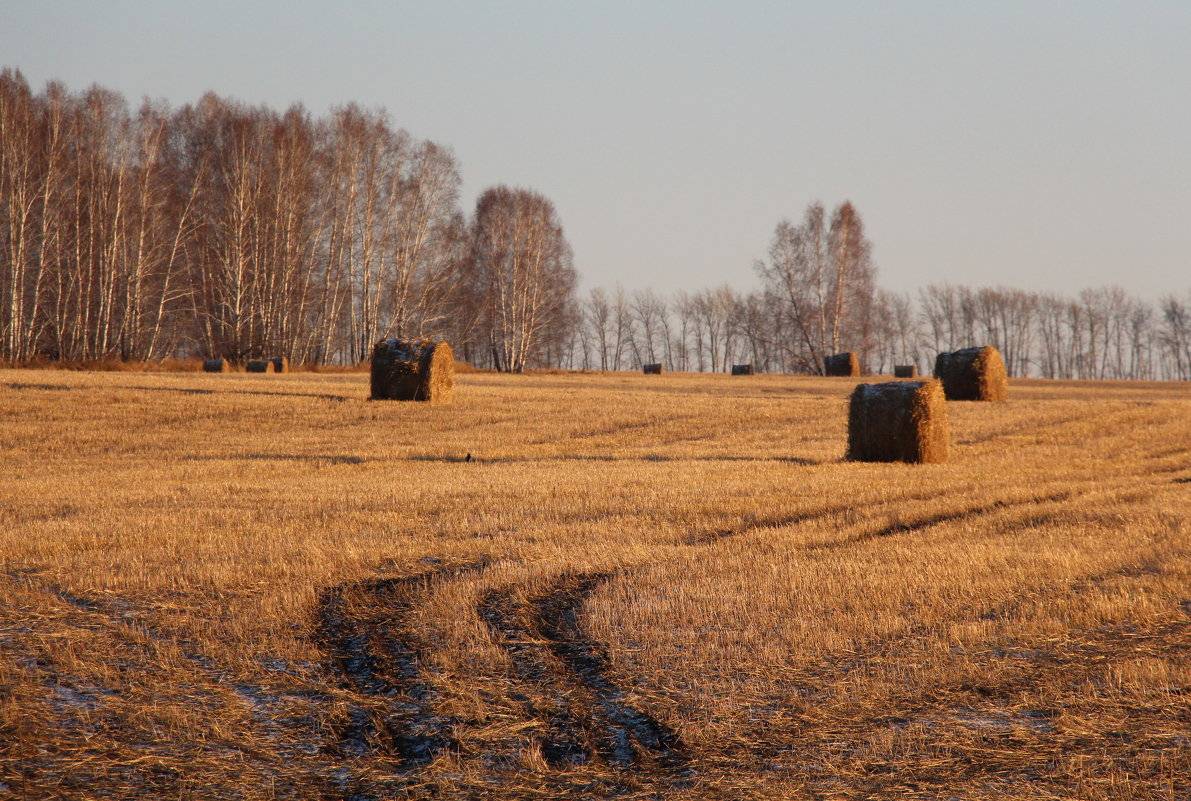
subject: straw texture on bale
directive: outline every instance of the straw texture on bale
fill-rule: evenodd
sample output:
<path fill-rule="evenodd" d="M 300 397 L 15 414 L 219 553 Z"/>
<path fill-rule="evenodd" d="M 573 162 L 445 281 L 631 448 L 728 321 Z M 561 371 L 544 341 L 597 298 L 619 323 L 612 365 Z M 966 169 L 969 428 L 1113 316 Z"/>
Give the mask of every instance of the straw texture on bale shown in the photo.
<path fill-rule="evenodd" d="M 949 432 L 944 391 L 940 381 L 928 380 L 919 382 L 897 381 L 875 384 L 858 384 L 850 396 L 847 459 L 856 461 L 879 462 L 941 463 L 947 461 Z"/>
<path fill-rule="evenodd" d="M 894 377 L 899 378 L 913 378 L 917 377 L 918 373 L 916 365 L 894 365 Z"/>
<path fill-rule="evenodd" d="M 663 370 L 662 364 L 658 363 L 643 364 L 643 374 L 662 374 Z"/>
<path fill-rule="evenodd" d="M 268 359 L 257 359 L 248 361 L 246 365 L 246 371 L 250 373 L 274 373 L 274 365 L 272 361 Z"/>
<path fill-rule="evenodd" d="M 284 356 L 275 356 L 270 358 L 271 363 L 272 362 L 275 373 L 284 373 L 288 372 L 288 357 Z"/>
<path fill-rule="evenodd" d="M 754 369 L 752 363 L 748 364 L 736 364 L 731 366 L 731 375 L 735 376 L 738 375 L 754 375 Z"/>
<path fill-rule="evenodd" d="M 825 376 L 855 377 L 860 375 L 860 366 L 858 356 L 853 352 L 845 352 L 824 357 Z"/>
<path fill-rule="evenodd" d="M 1002 401 L 1007 398 L 1007 372 L 1000 353 L 994 346 L 970 348 L 939 354 L 936 359 L 934 370 L 935 377 L 942 380 L 947 400 Z"/>
<path fill-rule="evenodd" d="M 203 372 L 225 373 L 231 372 L 231 365 L 228 359 L 221 358 L 216 358 L 212 359 L 205 359 L 203 363 Z"/>
<path fill-rule="evenodd" d="M 445 341 L 417 340 L 404 340 L 392 338 L 378 342 L 374 347 L 371 365 L 371 398 L 375 400 L 404 400 L 449 403 L 453 397 L 454 360 L 451 348 Z"/>

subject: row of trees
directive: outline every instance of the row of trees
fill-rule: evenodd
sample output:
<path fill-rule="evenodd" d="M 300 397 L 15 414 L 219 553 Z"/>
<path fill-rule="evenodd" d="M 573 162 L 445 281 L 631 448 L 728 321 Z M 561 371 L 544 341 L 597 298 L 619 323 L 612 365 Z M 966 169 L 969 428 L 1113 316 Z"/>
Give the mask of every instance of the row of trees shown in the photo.
<path fill-rule="evenodd" d="M 895 364 L 914 364 L 929 372 L 936 353 L 977 344 L 993 344 L 1001 350 L 1011 375 L 1090 379 L 1191 379 L 1191 297 L 1167 296 L 1157 306 L 1131 296 L 1118 287 L 1085 290 L 1073 296 L 998 288 L 932 285 L 913 296 L 879 290 L 862 219 L 852 204 L 844 202 L 829 215 L 821 203 L 809 205 L 800 223 L 778 223 L 766 258 L 755 265 L 761 289 L 743 294 L 726 286 L 664 297 L 652 291 L 591 290 L 583 301 L 573 367 L 612 370 L 659 362 L 674 370 L 724 371 L 733 363 L 750 362 L 763 371 L 822 373 L 825 354 L 856 350 L 868 371 L 887 374 Z"/>
<path fill-rule="evenodd" d="M 863 313 L 841 328 L 838 350 L 856 350 L 867 371 L 890 374 L 894 364 L 914 364 L 928 373 L 938 352 L 979 344 L 993 344 L 1002 351 L 1011 375 L 1071 379 L 1191 379 L 1191 296 L 1168 296 L 1156 305 L 1130 296 L 1118 287 L 1087 289 L 1073 296 L 1025 292 L 1017 289 L 932 285 L 912 296 L 878 290 L 852 299 Z M 593 370 L 634 369 L 645 363 L 661 363 L 671 370 L 724 371 L 732 364 L 751 362 L 761 371 L 822 373 L 821 354 L 835 349 L 829 324 L 826 350 L 822 340 L 801 341 L 805 325 L 820 325 L 817 309 L 801 321 L 791 300 L 773 286 L 745 294 L 723 286 L 691 293 L 682 291 L 667 297 L 650 290 L 628 293 L 621 289 L 592 289 L 582 301 L 580 328 L 565 366 Z"/>
<path fill-rule="evenodd" d="M 926 370 L 937 351 L 983 343 L 998 345 L 1012 374 L 1065 378 L 1191 378 L 1191 298 L 1167 297 L 1155 306 L 1115 288 L 1088 290 L 1071 297 L 1007 289 L 930 286 L 913 297 L 880 291 L 861 215 L 849 202 L 830 210 L 813 203 L 799 221 L 778 223 L 765 258 L 755 264 L 760 289 L 744 294 L 725 287 L 672 295 L 595 288 L 578 300 L 573 257 L 552 202 L 534 191 L 498 186 L 483 192 L 469 218 L 459 207 L 460 172 L 450 150 L 394 127 L 384 114 L 348 104 L 319 119 L 297 105 L 282 113 L 209 95 L 177 110 L 146 101 L 134 112 L 120 95 L 97 87 L 74 95 L 55 82 L 36 95 L 17 71 L 0 70 L 0 362 L 19 363 L 38 358 L 154 360 L 173 355 L 221 355 L 236 360 L 278 353 L 297 363 L 358 363 L 385 336 L 442 336 L 475 365 L 517 372 L 532 366 L 618 370 L 658 361 L 675 370 L 722 371 L 741 361 L 766 371 L 821 372 L 824 355 L 853 349 L 874 372 L 888 372 L 894 363 L 915 363 Z"/>
<path fill-rule="evenodd" d="M 570 251 L 555 211 L 548 199 L 527 190 L 496 187 L 483 194 L 470 221 L 458 208 L 459 173 L 450 151 L 393 127 L 384 114 L 349 105 L 317 119 L 299 105 L 282 112 L 230 102 L 211 94 L 178 110 L 147 102 L 133 112 L 121 96 L 96 86 L 78 95 L 53 82 L 35 95 L 18 72 L 5 69 L 0 79 L 0 359 L 12 363 L 38 358 L 151 360 L 179 353 L 222 355 L 237 361 L 254 355 L 285 354 L 297 362 L 359 362 L 383 336 L 447 335 L 473 359 L 514 371 L 545 357 L 573 305 L 575 278 Z"/>

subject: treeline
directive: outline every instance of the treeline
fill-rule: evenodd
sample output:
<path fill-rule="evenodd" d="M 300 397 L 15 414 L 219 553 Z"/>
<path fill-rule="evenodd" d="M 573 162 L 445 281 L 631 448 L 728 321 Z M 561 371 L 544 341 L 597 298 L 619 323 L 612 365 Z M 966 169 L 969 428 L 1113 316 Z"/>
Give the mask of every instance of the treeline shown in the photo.
<path fill-rule="evenodd" d="M 575 272 L 561 225 L 549 200 L 528 190 L 496 187 L 483 193 L 470 220 L 458 208 L 459 171 L 450 150 L 393 127 L 384 114 L 346 105 L 319 119 L 297 105 L 282 113 L 210 95 L 176 110 L 147 101 L 133 111 L 119 94 L 97 87 L 75 95 L 54 82 L 35 95 L 18 71 L 3 70 L 0 84 L 0 360 L 15 364 L 38 358 L 70 360 L 152 360 L 172 355 L 224 356 L 234 360 L 277 353 L 299 363 L 355 363 L 367 357 L 372 343 L 384 336 L 447 336 L 466 359 L 508 370 L 552 360 L 573 321 Z"/>
<path fill-rule="evenodd" d="M 932 285 L 911 296 L 879 290 L 860 214 L 846 202 L 829 215 L 820 204 L 812 204 L 799 224 L 783 220 L 776 228 L 766 259 L 755 264 L 761 289 L 741 293 L 727 286 L 665 297 L 653 291 L 591 290 L 584 300 L 572 367 L 608 370 L 634 368 L 644 363 L 662 363 L 670 370 L 725 371 L 734 363 L 752 363 L 758 371 L 823 373 L 823 356 L 843 351 L 856 351 L 866 371 L 891 374 L 894 364 L 914 364 L 928 373 L 937 352 L 988 343 L 1000 348 L 1011 375 L 1072 379 L 1191 379 L 1191 294 L 1164 297 L 1157 305 L 1138 299 L 1115 287 L 1084 290 L 1073 296 L 1011 289 Z"/>
<path fill-rule="evenodd" d="M 866 371 L 889 374 L 894 364 L 914 364 L 928 373 L 938 352 L 987 343 L 1001 348 L 1012 375 L 1070 379 L 1191 380 L 1191 292 L 1182 298 L 1168 296 L 1156 305 L 1132 297 L 1117 287 L 1084 290 L 1072 296 L 998 288 L 933 285 L 913 295 L 877 291 L 866 306 L 872 317 L 854 330 L 844 327 L 839 349 L 856 350 Z M 725 287 L 664 295 L 651 290 L 593 289 L 582 301 L 582 327 L 575 335 L 575 346 L 563 366 L 591 370 L 638 369 L 642 363 L 661 363 L 671 371 L 727 371 L 733 363 L 751 363 L 766 372 L 822 373 L 822 361 L 813 361 L 820 349 L 800 345 L 791 332 L 790 307 L 777 295 L 763 290 L 745 293 Z"/>
<path fill-rule="evenodd" d="M 538 193 L 498 185 L 483 192 L 469 216 L 459 206 L 460 170 L 450 150 L 394 127 L 383 113 L 348 104 L 318 118 L 297 105 L 283 113 L 210 95 L 177 109 L 146 101 L 134 110 L 120 95 L 97 86 L 77 94 L 54 82 L 35 94 L 17 70 L 0 70 L 0 361 L 15 365 L 35 360 L 155 360 L 173 356 L 288 356 L 292 363 L 359 363 L 382 336 L 446 337 L 460 357 L 478 366 L 518 372 L 528 366 L 617 371 L 659 361 L 671 370 L 722 371 L 745 361 L 764 371 L 819 373 L 827 354 L 853 349 L 873 373 L 907 362 L 928 370 L 936 352 L 986 342 L 1000 347 L 1012 374 L 1064 378 L 1191 378 L 1191 294 L 1148 303 L 1115 288 L 1086 290 L 1073 297 L 1000 288 L 931 286 L 911 297 L 880 290 L 860 213 L 848 202 L 831 211 L 812 203 L 800 221 L 778 223 L 765 258 L 756 264 L 759 289 L 743 293 L 727 287 L 672 294 L 595 289 L 578 298 L 572 254 L 552 202 Z"/>

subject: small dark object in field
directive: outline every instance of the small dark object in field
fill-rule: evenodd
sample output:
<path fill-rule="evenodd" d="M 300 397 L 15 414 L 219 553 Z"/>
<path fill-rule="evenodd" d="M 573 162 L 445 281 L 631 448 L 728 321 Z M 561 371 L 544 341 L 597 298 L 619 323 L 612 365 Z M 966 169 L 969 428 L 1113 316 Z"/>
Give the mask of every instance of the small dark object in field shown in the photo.
<path fill-rule="evenodd" d="M 858 356 L 853 352 L 845 352 L 827 356 L 824 359 L 825 375 L 840 377 L 855 377 L 860 375 L 860 366 Z"/>
<path fill-rule="evenodd" d="M 894 377 L 899 378 L 916 378 L 918 375 L 916 365 L 896 365 L 894 368 Z"/>
<path fill-rule="evenodd" d="M 731 375 L 753 375 L 755 371 L 753 365 L 751 364 L 736 364 L 731 366 Z"/>
<path fill-rule="evenodd" d="M 427 401 L 433 403 L 450 403 L 453 396 L 454 359 L 450 346 L 444 341 L 434 342 L 430 340 L 404 340 L 392 338 L 378 342 L 374 348 L 371 366 L 371 399 L 376 400 L 400 400 Z"/>
<path fill-rule="evenodd" d="M 947 400 L 1004 401 L 1007 396 L 1007 372 L 1000 353 L 995 347 L 984 346 L 937 354 L 934 370 L 935 377 L 942 380 Z"/>
<path fill-rule="evenodd" d="M 648 364 L 643 364 L 643 374 L 662 374 L 663 370 L 662 364 L 658 363 L 652 363 Z"/>
<path fill-rule="evenodd" d="M 876 384 L 859 384 L 852 392 L 849 405 L 848 459 L 856 461 L 886 462 L 897 461 L 916 463 L 941 463 L 947 461 L 949 433 L 944 391 L 942 384 L 937 379 L 917 382 L 899 381 Z"/>
<path fill-rule="evenodd" d="M 466 456 L 464 461 L 467 462 L 471 462 L 472 460 L 472 456 L 469 451 Z"/>
<path fill-rule="evenodd" d="M 270 358 L 274 368 L 274 373 L 284 373 L 288 372 L 288 357 L 284 356 L 275 356 Z"/>
<path fill-rule="evenodd" d="M 203 366 L 203 372 L 225 373 L 232 372 L 231 362 L 224 358 L 204 359 Z"/>
<path fill-rule="evenodd" d="M 274 364 L 271 360 L 265 359 L 249 360 L 246 365 L 246 371 L 250 373 L 274 373 Z"/>

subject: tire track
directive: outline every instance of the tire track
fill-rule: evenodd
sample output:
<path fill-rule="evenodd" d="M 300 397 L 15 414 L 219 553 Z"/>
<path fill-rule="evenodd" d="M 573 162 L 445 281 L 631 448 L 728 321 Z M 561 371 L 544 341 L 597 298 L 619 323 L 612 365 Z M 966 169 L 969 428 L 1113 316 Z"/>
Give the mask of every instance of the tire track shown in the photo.
<path fill-rule="evenodd" d="M 533 600 L 531 612 L 535 631 L 547 642 L 547 647 L 569 672 L 571 681 L 581 686 L 593 699 L 592 716 L 602 721 L 605 731 L 602 751 L 612 765 L 622 768 L 635 767 L 643 760 L 654 763 L 664 774 L 680 779 L 690 779 L 690 756 L 684 743 L 675 731 L 647 714 L 629 705 L 625 691 L 610 679 L 611 663 L 605 646 L 587 638 L 579 622 L 580 608 L 595 589 L 611 577 L 608 573 L 566 575 L 557 580 L 547 593 Z"/>
<path fill-rule="evenodd" d="M 514 595 L 513 589 L 490 590 L 484 594 L 477 607 L 477 613 L 486 625 L 493 639 L 507 653 L 514 676 L 519 682 L 534 690 L 535 698 L 525 697 L 522 706 L 528 718 L 542 722 L 546 731 L 535 739 L 543 757 L 551 767 L 560 768 L 585 764 L 592 758 L 594 750 L 590 744 L 598 741 L 598 735 L 592 729 L 590 716 L 582 717 L 574 709 L 566 690 L 558 686 L 557 677 L 553 676 L 541 638 L 534 633 Z"/>
<path fill-rule="evenodd" d="M 398 759 L 400 770 L 409 770 L 429 764 L 440 754 L 458 749 L 451 731 L 455 721 L 435 714 L 436 693 L 420 665 L 428 647 L 408 621 L 419 600 L 435 583 L 482 569 L 485 563 L 479 562 L 460 566 L 442 567 L 407 576 L 364 580 L 333 586 L 323 591 L 318 604 L 319 626 L 316 639 L 328 656 L 344 688 L 376 703 L 348 705 L 347 722 L 337 727 L 338 749 L 345 757 L 388 756 Z"/>

